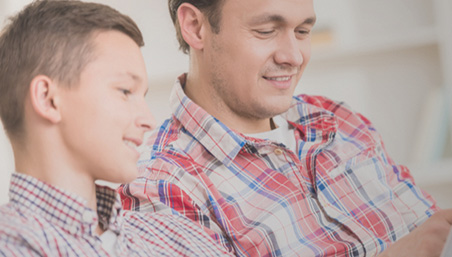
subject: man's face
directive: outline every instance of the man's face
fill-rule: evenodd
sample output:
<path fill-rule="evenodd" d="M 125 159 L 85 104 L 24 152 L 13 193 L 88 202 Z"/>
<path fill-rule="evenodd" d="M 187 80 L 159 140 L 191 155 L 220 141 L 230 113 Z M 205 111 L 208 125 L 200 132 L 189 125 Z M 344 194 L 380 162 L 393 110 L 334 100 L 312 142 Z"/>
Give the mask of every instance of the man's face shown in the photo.
<path fill-rule="evenodd" d="M 136 147 L 143 141 L 143 134 L 153 126 L 153 119 L 144 98 L 147 88 L 147 75 L 143 58 L 140 49 L 134 41 L 124 34 L 114 31 L 102 32 L 95 37 L 95 47 L 93 60 L 87 64 L 80 76 L 79 84 L 69 89 L 61 87 L 61 111 L 62 115 L 61 132 L 71 163 L 67 165 L 94 179 L 100 179 L 117 183 L 124 183 L 133 180 L 137 175 L 136 163 L 139 156 Z"/>
<path fill-rule="evenodd" d="M 315 21 L 315 15 L 312 0 L 225 0 L 221 13 L 220 32 L 216 34 L 210 31 L 203 52 L 207 69 L 207 78 L 213 88 L 212 99 L 219 108 L 226 108 L 231 115 L 250 120 L 267 119 L 283 112 L 289 108 L 294 90 L 310 57 L 310 32 Z"/>

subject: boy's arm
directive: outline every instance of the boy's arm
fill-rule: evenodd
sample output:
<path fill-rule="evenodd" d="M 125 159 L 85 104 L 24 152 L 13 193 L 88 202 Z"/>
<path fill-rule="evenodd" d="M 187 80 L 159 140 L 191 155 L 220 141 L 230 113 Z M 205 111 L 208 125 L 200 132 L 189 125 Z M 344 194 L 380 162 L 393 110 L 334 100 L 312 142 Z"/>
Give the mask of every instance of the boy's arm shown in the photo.
<path fill-rule="evenodd" d="M 29 257 L 38 256 L 36 257 L 42 256 L 33 250 L 23 245 L 14 245 L 10 244 L 0 243 L 0 257 L 4 257 L 17 256 L 17 257 L 22 256 L 31 256 Z"/>
<path fill-rule="evenodd" d="M 24 245 L 8 243 L 4 242 L 0 242 L 0 257 L 13 257 L 18 256 L 16 257 L 27 256 L 33 257 L 35 256 L 37 257 L 42 256 L 32 249 Z"/>

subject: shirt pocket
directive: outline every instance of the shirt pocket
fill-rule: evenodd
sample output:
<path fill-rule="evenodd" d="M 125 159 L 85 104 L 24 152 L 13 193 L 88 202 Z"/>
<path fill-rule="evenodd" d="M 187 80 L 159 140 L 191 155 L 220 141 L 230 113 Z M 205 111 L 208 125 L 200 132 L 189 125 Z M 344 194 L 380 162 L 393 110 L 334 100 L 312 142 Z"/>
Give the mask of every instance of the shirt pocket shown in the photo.
<path fill-rule="evenodd" d="M 327 213 L 329 207 L 331 216 L 343 224 L 358 223 L 362 229 L 373 234 L 385 241 L 394 241 L 406 234 L 408 230 L 403 218 L 403 215 L 399 213 L 394 204 L 398 197 L 395 191 L 398 181 L 394 166 L 389 163 L 383 148 L 380 144 L 375 144 L 363 150 L 355 151 L 354 155 L 350 155 L 335 159 L 336 163 L 331 169 L 318 172 L 316 178 L 318 193 L 325 202 Z"/>

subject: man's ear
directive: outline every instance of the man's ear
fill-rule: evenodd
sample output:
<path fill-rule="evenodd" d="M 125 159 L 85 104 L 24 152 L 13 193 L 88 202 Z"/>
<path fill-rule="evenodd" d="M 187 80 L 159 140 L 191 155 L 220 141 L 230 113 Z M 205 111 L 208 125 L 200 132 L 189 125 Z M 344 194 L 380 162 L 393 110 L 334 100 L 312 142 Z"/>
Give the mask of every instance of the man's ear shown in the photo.
<path fill-rule="evenodd" d="M 204 46 L 204 37 L 203 33 L 206 29 L 207 23 L 204 14 L 197 8 L 191 4 L 187 3 L 183 3 L 178 7 L 177 14 L 181 33 L 184 39 L 189 46 L 195 49 L 201 50 Z"/>
<path fill-rule="evenodd" d="M 33 109 L 37 115 L 53 123 L 57 123 L 61 120 L 61 116 L 60 111 L 57 104 L 57 95 L 58 89 L 56 84 L 53 80 L 46 76 L 42 75 L 37 75 L 39 76 L 34 77 L 30 85 L 30 97 Z"/>

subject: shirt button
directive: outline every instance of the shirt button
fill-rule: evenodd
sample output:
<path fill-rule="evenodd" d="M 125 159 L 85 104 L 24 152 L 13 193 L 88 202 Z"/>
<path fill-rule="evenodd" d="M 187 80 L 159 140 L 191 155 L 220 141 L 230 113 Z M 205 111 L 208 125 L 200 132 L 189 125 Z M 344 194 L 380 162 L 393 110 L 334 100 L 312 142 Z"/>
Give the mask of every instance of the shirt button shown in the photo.
<path fill-rule="evenodd" d="M 77 231 L 77 227 L 73 226 L 69 228 L 69 233 L 71 234 L 75 234 Z"/>
<path fill-rule="evenodd" d="M 82 218 L 84 222 L 89 223 L 93 222 L 93 216 L 91 212 L 86 211 L 85 213 L 84 211 Z"/>
<path fill-rule="evenodd" d="M 281 155 L 283 152 L 283 150 L 279 148 L 278 148 L 274 150 L 274 153 L 277 155 Z"/>

